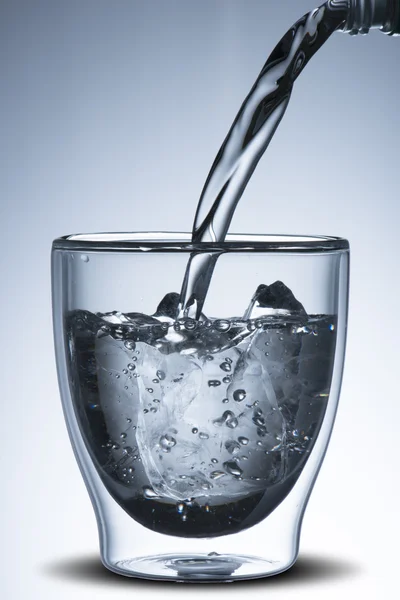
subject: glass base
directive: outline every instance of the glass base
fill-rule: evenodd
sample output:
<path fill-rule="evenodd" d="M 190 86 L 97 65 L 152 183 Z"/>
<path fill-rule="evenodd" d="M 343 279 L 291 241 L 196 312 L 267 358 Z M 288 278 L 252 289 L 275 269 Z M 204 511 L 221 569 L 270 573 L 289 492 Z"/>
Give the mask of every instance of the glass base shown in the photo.
<path fill-rule="evenodd" d="M 280 561 L 271 561 L 251 556 L 232 555 L 211 553 L 191 555 L 187 554 L 168 554 L 121 560 L 111 563 L 104 561 L 105 566 L 116 573 L 126 576 L 158 580 L 168 580 L 182 582 L 231 582 L 236 580 L 255 579 L 278 574 L 290 568 L 294 563 L 285 564 Z"/>

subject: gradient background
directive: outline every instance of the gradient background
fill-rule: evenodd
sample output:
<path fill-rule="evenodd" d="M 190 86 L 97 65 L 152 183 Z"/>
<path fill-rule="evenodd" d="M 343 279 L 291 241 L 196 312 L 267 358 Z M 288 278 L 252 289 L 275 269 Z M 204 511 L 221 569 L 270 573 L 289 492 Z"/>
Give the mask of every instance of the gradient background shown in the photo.
<path fill-rule="evenodd" d="M 132 594 L 178 596 L 218 593 L 220 597 L 267 594 L 274 598 L 332 599 L 343 593 L 370 599 L 397 588 L 399 521 L 399 443 L 398 352 L 400 324 L 397 307 L 400 290 L 397 254 L 400 125 L 399 96 L 400 41 L 375 32 L 366 37 L 335 34 L 298 80 L 286 117 L 248 187 L 231 226 L 231 231 L 341 235 L 351 240 L 352 264 L 348 348 L 340 407 L 328 454 L 309 504 L 304 522 L 299 563 L 289 574 L 252 584 L 214 588 L 156 585 L 106 575 L 97 564 L 97 533 L 94 515 L 69 444 L 60 405 L 53 354 L 49 258 L 52 239 L 60 235 L 79 232 L 139 230 L 187 230 L 191 228 L 196 203 L 209 167 L 238 109 L 273 46 L 294 21 L 314 6 L 311 0 L 0 0 L 0 140 L 2 323 L 1 471 L 3 475 L 0 518 L 2 534 L 0 592 L 6 600 L 132 598 Z"/>

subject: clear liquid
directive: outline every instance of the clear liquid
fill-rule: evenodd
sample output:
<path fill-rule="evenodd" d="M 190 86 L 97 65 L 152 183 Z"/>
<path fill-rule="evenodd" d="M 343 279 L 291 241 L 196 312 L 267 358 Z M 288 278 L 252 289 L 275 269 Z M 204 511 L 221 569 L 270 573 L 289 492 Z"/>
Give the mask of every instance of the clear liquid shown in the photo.
<path fill-rule="evenodd" d="M 79 425 L 92 460 L 108 491 L 130 516 L 148 528 L 171 535 L 190 537 L 210 537 L 242 531 L 269 515 L 291 490 L 308 459 L 323 420 L 329 395 L 336 339 L 336 317 L 323 315 L 308 316 L 303 312 L 284 315 L 281 310 L 256 318 L 209 319 L 205 321 L 177 320 L 137 314 L 108 313 L 95 315 L 86 311 L 72 311 L 67 318 L 69 376 Z"/>
<path fill-rule="evenodd" d="M 304 16 L 291 27 L 272 52 L 240 109 L 216 157 L 206 181 L 198 205 L 193 228 L 192 239 L 195 243 L 206 242 L 220 242 L 224 240 L 227 233 L 237 204 L 254 170 L 269 144 L 287 108 L 291 95 L 294 82 L 312 57 L 336 30 L 342 26 L 347 16 L 348 6 L 347 2 L 337 0 L 328 2 Z M 188 264 L 181 292 L 181 314 L 197 319 L 201 313 L 218 254 L 193 253 Z"/>

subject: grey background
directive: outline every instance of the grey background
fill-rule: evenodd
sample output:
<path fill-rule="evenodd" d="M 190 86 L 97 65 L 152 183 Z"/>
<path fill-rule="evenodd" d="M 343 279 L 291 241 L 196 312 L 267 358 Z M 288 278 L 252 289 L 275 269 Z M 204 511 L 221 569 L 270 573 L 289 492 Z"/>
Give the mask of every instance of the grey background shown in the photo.
<path fill-rule="evenodd" d="M 296 19 L 313 7 L 311 0 L 146 0 L 0 0 L 0 151 L 2 371 L 1 386 L 1 522 L 2 540 L 0 590 L 6 600 L 60 598 L 127 598 L 135 594 L 203 594 L 205 588 L 160 587 L 104 576 L 96 566 L 97 536 L 93 512 L 70 448 L 60 408 L 52 345 L 49 257 L 51 240 L 62 234 L 95 231 L 152 230 L 190 230 L 200 190 L 213 159 L 239 107 L 273 46 Z M 244 587 L 217 588 L 220 595 L 274 593 L 274 598 L 336 598 L 340 592 L 375 598 L 396 582 L 399 527 L 398 507 L 399 409 L 398 389 L 399 285 L 397 256 L 399 153 L 399 79 L 400 41 L 375 32 L 365 37 L 336 34 L 311 62 L 297 83 L 287 115 L 247 189 L 232 224 L 231 231 L 341 235 L 351 240 L 352 262 L 348 349 L 340 408 L 329 451 L 312 496 L 304 523 L 301 548 L 303 558 L 294 574 Z"/>

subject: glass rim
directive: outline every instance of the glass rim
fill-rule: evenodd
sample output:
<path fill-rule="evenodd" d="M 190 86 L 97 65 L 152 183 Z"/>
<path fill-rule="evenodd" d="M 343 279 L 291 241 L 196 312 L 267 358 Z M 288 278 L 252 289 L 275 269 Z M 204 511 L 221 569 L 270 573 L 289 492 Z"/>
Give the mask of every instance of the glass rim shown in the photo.
<path fill-rule="evenodd" d="M 349 250 L 349 243 L 345 238 L 321 235 L 252 234 L 228 234 L 223 242 L 206 242 L 192 243 L 191 238 L 191 233 L 173 232 L 147 232 L 73 234 L 60 237 L 54 240 L 52 249 L 57 250 L 95 252 L 129 251 L 134 252 L 193 252 L 197 251 L 202 252 L 227 252 L 231 251 L 242 252 L 301 252 L 316 253 Z"/>

